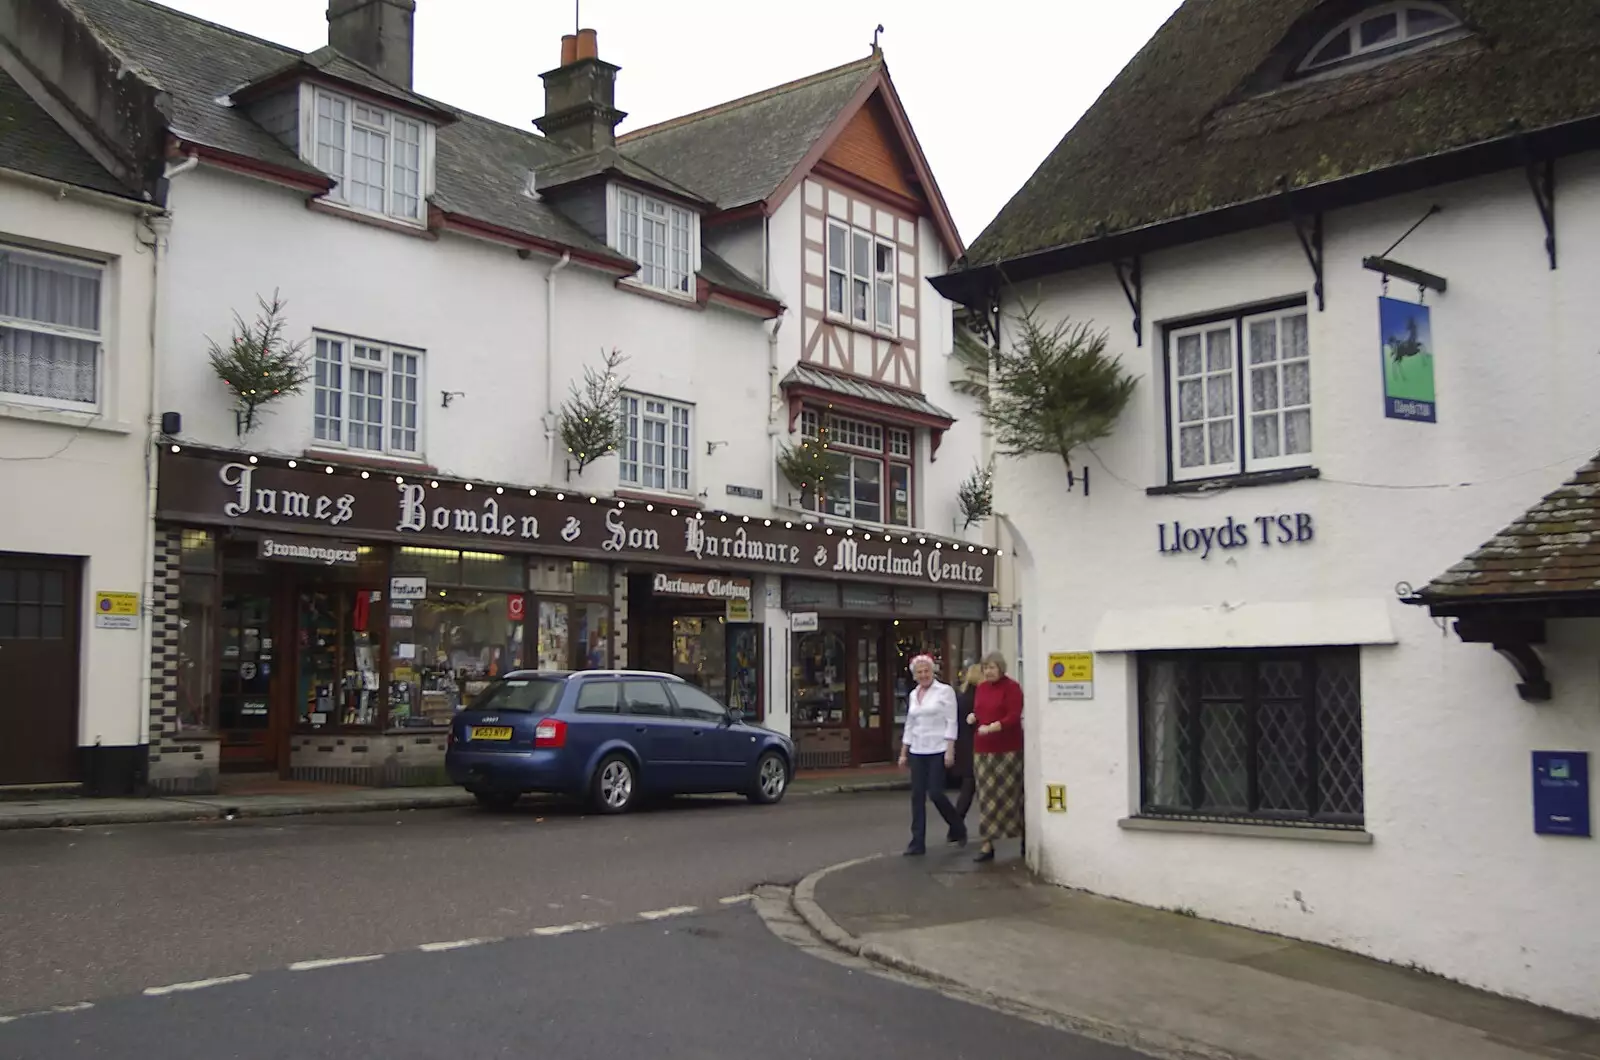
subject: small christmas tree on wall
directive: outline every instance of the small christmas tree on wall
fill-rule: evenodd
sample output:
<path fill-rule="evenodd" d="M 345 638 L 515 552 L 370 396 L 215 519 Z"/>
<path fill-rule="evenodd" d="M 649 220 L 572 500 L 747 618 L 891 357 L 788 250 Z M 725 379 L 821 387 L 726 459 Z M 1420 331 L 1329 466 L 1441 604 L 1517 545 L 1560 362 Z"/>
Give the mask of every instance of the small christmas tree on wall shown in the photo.
<path fill-rule="evenodd" d="M 258 410 L 285 395 L 299 394 L 310 377 L 309 361 L 303 354 L 306 340 L 293 344 L 286 343 L 283 336 L 286 325 L 282 317 L 285 304 L 276 290 L 270 301 L 258 296 L 261 314 L 251 325 L 235 312 L 235 329 L 226 348 L 208 338 L 210 362 L 216 374 L 231 391 L 236 419 L 236 431 L 242 437 L 254 428 Z"/>
<path fill-rule="evenodd" d="M 585 366 L 583 386 L 572 384 L 568 399 L 562 406 L 559 419 L 559 430 L 569 457 L 569 467 L 580 475 L 589 464 L 615 451 L 621 440 L 620 399 L 624 380 L 618 371 L 626 358 L 619 350 L 613 349 L 603 357 L 603 369 L 598 371 L 592 366 Z"/>
<path fill-rule="evenodd" d="M 797 445 L 785 445 L 778 458 L 778 470 L 801 492 L 802 507 L 820 503 L 830 478 L 841 473 L 844 459 L 830 448 L 830 428 L 819 416 L 816 436 L 806 437 Z"/>

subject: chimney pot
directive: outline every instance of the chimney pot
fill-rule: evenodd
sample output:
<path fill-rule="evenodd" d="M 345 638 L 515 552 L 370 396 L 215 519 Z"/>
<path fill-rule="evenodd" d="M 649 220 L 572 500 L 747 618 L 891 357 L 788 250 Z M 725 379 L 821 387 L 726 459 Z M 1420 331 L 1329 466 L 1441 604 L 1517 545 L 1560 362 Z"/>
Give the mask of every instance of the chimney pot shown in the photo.
<path fill-rule="evenodd" d="M 580 60 L 598 58 L 597 33 L 595 29 L 580 29 L 577 34 L 576 47 L 576 58 Z"/>
<path fill-rule="evenodd" d="M 561 38 L 561 55 L 560 66 L 570 65 L 577 60 L 577 34 L 567 34 Z"/>

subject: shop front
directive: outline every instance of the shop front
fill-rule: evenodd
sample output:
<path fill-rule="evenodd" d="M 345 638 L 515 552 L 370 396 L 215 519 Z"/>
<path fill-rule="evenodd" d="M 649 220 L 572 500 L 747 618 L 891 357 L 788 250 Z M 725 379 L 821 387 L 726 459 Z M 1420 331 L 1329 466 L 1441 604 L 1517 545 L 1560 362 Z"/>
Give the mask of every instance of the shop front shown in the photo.
<path fill-rule="evenodd" d="M 720 573 L 672 571 L 644 571 L 630 574 L 628 590 L 631 663 L 634 668 L 675 673 L 756 722 L 765 718 L 763 626 L 753 608 L 754 578 Z"/>
<path fill-rule="evenodd" d="M 784 602 L 792 624 L 791 663 L 792 729 L 803 768 L 824 768 L 892 761 L 897 754 L 911 689 L 910 660 L 921 653 L 933 657 L 937 679 L 957 685 L 964 670 L 980 658 L 987 597 L 981 592 L 788 578 L 784 584 Z"/>
<path fill-rule="evenodd" d="M 781 577 L 802 573 L 791 610 L 804 606 L 850 637 L 834 663 L 793 675 L 829 678 L 844 706 L 822 717 L 820 727 L 847 732 L 845 761 L 883 761 L 903 713 L 902 657 L 925 648 L 942 660 L 975 655 L 984 595 L 994 576 L 990 553 L 950 542 L 895 543 L 886 537 L 698 512 L 659 511 L 657 505 L 458 481 L 234 452 L 171 447 L 162 454 L 158 500 L 151 783 L 164 790 L 213 791 L 221 771 L 266 772 L 299 779 L 387 785 L 438 782 L 450 718 L 495 677 L 517 667 L 572 670 L 630 666 L 674 672 L 757 720 L 801 701 L 770 685 L 792 675 L 770 663 L 789 635 L 776 588 Z M 768 723 L 789 727 L 786 708 Z"/>

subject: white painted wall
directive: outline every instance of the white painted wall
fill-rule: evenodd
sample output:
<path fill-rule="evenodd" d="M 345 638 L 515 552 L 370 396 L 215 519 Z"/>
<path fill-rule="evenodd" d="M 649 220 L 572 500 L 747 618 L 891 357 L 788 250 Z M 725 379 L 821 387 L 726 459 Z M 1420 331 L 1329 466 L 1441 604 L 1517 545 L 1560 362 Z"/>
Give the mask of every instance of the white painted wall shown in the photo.
<path fill-rule="evenodd" d="M 1092 495 L 1067 494 L 1057 458 L 1000 462 L 998 506 L 1019 528 L 1024 589 L 1030 854 L 1048 877 L 1065 885 L 1354 950 L 1589 1016 L 1600 1016 L 1600 912 L 1592 899 L 1600 858 L 1597 840 L 1538 837 L 1532 831 L 1530 750 L 1587 750 L 1600 763 L 1600 623 L 1553 623 L 1547 652 L 1556 699 L 1540 706 L 1520 701 L 1511 669 L 1485 645 L 1466 645 L 1396 597 L 1397 582 L 1420 586 L 1482 543 L 1569 475 L 1600 447 L 1593 396 L 1600 383 L 1594 336 L 1600 329 L 1600 158 L 1561 163 L 1560 271 L 1549 270 L 1538 215 L 1518 172 L 1332 214 L 1326 220 L 1327 311 L 1310 313 L 1315 457 L 1322 479 L 1200 496 L 1146 496 L 1166 478 L 1160 322 L 1310 291 L 1310 269 L 1288 225 L 1146 257 L 1144 264 L 1145 347 L 1133 346 L 1127 304 L 1109 265 L 1066 275 L 1022 293 L 1055 317 L 1090 319 L 1110 330 L 1113 348 L 1144 381 L 1114 436 L 1079 458 L 1093 466 Z M 1394 643 L 1362 648 L 1367 845 L 1125 831 L 1117 823 L 1139 809 L 1136 656 L 1115 650 L 1139 643 L 1321 643 L 1339 637 L 1383 640 L 1386 626 Z M 1430 426 L 1383 418 L 1376 300 L 1380 281 L 1359 263 L 1388 246 L 1436 201 L 1445 207 L 1392 256 L 1449 277 L 1449 294 L 1432 296 L 1439 423 Z M 1314 542 L 1201 557 L 1158 553 L 1158 524 L 1198 525 L 1289 511 L 1313 515 Z M 1048 703 L 1045 654 L 1099 647 L 1093 701 Z M 1067 785 L 1068 813 L 1044 814 L 1044 783 Z M 1415 290 L 1392 284 L 1393 297 L 1415 298 Z"/>
<path fill-rule="evenodd" d="M 64 194 L 7 180 L 0 181 L 0 241 L 105 261 L 103 324 L 105 331 L 101 416 L 47 412 L 0 400 L 0 491 L 10 502 L 0 507 L 0 550 L 83 557 L 79 744 L 129 747 L 140 743 L 144 704 L 144 631 L 95 629 L 91 607 L 96 590 L 144 593 L 147 567 L 145 458 L 150 420 L 151 320 L 154 258 L 146 245 L 153 237 L 130 210 L 69 190 Z"/>

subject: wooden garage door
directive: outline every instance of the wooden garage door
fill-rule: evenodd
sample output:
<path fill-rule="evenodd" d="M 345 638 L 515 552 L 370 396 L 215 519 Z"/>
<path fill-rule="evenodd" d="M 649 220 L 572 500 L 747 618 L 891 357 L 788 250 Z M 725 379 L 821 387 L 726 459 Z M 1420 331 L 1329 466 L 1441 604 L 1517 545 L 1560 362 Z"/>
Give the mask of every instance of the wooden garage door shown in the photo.
<path fill-rule="evenodd" d="M 0 553 L 0 785 L 65 782 L 78 779 L 78 696 L 80 617 L 79 561 L 69 558 Z"/>

